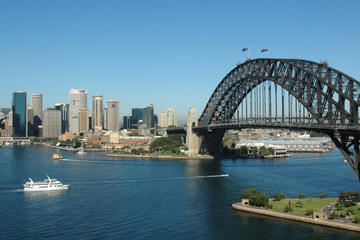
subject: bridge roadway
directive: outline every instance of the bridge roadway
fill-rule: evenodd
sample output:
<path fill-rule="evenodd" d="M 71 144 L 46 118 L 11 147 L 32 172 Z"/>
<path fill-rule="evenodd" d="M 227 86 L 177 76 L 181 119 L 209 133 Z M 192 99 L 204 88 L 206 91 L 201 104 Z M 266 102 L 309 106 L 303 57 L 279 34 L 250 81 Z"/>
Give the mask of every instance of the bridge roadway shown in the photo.
<path fill-rule="evenodd" d="M 241 122 L 233 121 L 235 122 L 219 123 L 212 124 L 205 126 L 199 126 L 193 127 L 194 132 L 201 134 L 208 132 L 219 130 L 233 130 L 237 129 L 239 130 L 244 129 L 255 128 L 280 129 L 286 129 L 298 131 L 300 130 L 320 132 L 328 134 L 332 134 L 337 135 L 338 133 L 349 134 L 352 136 L 360 136 L 360 126 L 339 125 L 335 125 L 329 126 L 325 125 L 302 123 L 285 123 L 263 122 Z M 172 128 L 167 130 L 167 134 L 177 134 L 186 135 L 186 127 L 180 127 L 178 128 Z"/>
<path fill-rule="evenodd" d="M 303 130 L 310 131 L 321 132 L 329 134 L 335 134 L 335 135 L 339 133 L 350 134 L 353 136 L 357 135 L 360 136 L 360 126 L 338 125 L 331 125 L 333 126 L 316 124 L 300 123 L 283 123 L 275 122 L 277 123 L 271 122 L 241 122 L 233 121 L 235 122 L 220 123 L 210 124 L 206 126 L 201 126 L 193 127 L 194 132 L 203 133 L 204 131 L 223 130 L 240 129 L 238 130 L 252 128 L 282 129 L 297 130 L 295 131 Z"/>

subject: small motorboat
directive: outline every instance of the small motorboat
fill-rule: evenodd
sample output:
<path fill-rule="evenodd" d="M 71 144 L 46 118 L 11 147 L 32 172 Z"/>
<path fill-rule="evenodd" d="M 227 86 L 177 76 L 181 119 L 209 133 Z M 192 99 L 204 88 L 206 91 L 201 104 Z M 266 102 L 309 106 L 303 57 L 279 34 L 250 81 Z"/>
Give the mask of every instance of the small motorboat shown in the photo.
<path fill-rule="evenodd" d="M 60 154 L 54 153 L 52 156 L 53 159 L 56 160 L 61 160 L 63 158 Z"/>

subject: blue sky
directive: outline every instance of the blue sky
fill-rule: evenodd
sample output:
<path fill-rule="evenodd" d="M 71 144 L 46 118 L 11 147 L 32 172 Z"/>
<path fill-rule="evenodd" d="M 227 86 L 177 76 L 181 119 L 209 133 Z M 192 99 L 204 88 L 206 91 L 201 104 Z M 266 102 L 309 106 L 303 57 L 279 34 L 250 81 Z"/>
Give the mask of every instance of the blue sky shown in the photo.
<path fill-rule="evenodd" d="M 146 107 L 152 102 L 155 106 L 155 112 L 159 113 L 169 107 L 176 109 L 180 119 L 185 119 L 189 106 L 195 107 L 200 115 L 214 89 L 221 80 L 239 61 L 243 61 L 246 55 L 240 51 L 244 46 L 250 46 L 251 58 L 265 57 L 298 58 L 318 61 L 325 58 L 331 66 L 355 78 L 360 81 L 360 26 L 360 1 L 174 1 L 108 1 L 74 0 L 12 1 L 0 0 L 0 107 L 10 107 L 12 92 L 18 90 L 25 90 L 29 93 L 44 93 L 44 107 L 51 107 L 58 102 L 68 102 L 68 95 L 70 88 L 88 89 L 90 107 L 91 94 L 103 94 L 105 99 L 118 99 L 120 103 L 120 115 L 129 115 L 132 107 Z M 270 48 L 268 53 L 260 53 L 261 48 Z"/>

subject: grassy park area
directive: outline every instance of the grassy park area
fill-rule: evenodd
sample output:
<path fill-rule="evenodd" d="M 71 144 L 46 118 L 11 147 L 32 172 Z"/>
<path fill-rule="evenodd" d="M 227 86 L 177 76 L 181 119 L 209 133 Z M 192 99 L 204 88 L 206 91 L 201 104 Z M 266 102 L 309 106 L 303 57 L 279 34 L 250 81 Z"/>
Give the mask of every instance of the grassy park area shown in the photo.
<path fill-rule="evenodd" d="M 305 216 L 312 215 L 313 211 L 321 210 L 322 208 L 327 206 L 330 204 L 334 203 L 339 199 L 335 198 L 326 198 L 322 199 L 318 198 L 307 198 L 305 199 L 281 199 L 280 201 L 270 200 L 269 201 L 269 206 L 271 206 L 273 210 L 280 212 L 290 212 L 293 214 L 300 216 Z"/>

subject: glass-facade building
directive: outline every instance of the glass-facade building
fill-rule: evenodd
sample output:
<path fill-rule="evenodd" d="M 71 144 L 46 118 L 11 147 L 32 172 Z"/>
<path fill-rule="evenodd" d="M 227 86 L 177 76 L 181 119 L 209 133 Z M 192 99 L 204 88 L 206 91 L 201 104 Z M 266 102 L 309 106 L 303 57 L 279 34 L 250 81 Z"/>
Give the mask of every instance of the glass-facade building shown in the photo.
<path fill-rule="evenodd" d="M 12 118 L 13 135 L 15 137 L 28 137 L 27 110 L 27 92 L 23 91 L 18 91 L 13 93 L 12 105 L 13 119 Z"/>
<path fill-rule="evenodd" d="M 154 106 L 152 103 L 149 107 L 143 108 L 133 108 L 132 111 L 132 128 L 138 128 L 139 124 L 139 122 L 140 120 L 142 124 L 146 124 L 148 128 L 150 128 L 154 127 Z"/>

